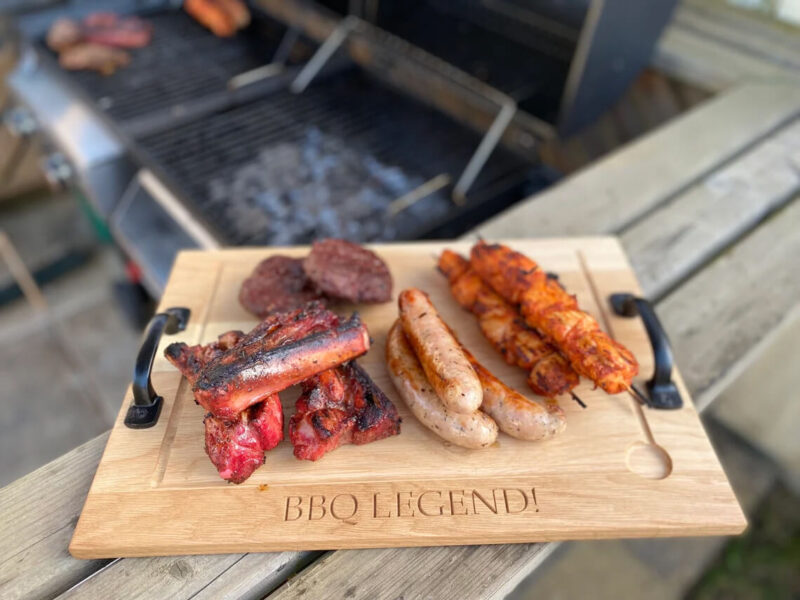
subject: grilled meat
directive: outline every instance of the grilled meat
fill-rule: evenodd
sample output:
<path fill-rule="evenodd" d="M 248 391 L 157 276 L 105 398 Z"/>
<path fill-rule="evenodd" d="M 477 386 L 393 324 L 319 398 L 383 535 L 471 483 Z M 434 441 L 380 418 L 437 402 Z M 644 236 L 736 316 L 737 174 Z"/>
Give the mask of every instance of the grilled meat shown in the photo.
<path fill-rule="evenodd" d="M 273 312 L 291 310 L 302 306 L 311 301 L 322 298 L 303 270 L 303 260 L 275 254 L 259 263 L 251 274 L 243 283 L 240 289 L 239 300 L 243 307 L 261 318 L 265 318 Z"/>
<path fill-rule="evenodd" d="M 220 37 L 229 37 L 235 34 L 237 29 L 237 24 L 236 15 L 224 4 L 215 0 L 186 0 L 183 4 L 184 10 L 197 21 L 210 30 L 216 35 Z"/>
<path fill-rule="evenodd" d="M 55 21 L 47 33 L 46 40 L 48 47 L 57 52 L 64 52 L 71 48 L 89 44 L 123 49 L 140 48 L 149 44 L 152 36 L 152 27 L 145 21 L 137 17 L 127 16 L 121 17 L 113 13 L 99 12 L 88 15 L 81 23 L 68 18 L 61 18 Z M 70 65 L 78 64 L 78 57 L 86 57 L 85 46 L 83 52 L 69 54 L 65 60 Z M 113 56 L 108 52 L 101 55 L 98 50 L 93 50 L 91 65 L 102 62 L 98 56 Z M 116 53 L 112 55 L 118 58 L 124 54 Z M 80 68 L 75 66 L 61 65 L 67 68 Z M 82 68 L 91 68 L 102 70 L 92 66 Z"/>
<path fill-rule="evenodd" d="M 579 384 L 579 376 L 564 358 L 534 330 L 527 326 L 517 310 L 489 287 L 471 267 L 467 259 L 453 251 L 445 250 L 439 257 L 438 268 L 449 280 L 452 294 L 460 305 L 477 316 L 481 330 L 489 342 L 504 358 L 508 363 L 529 371 L 528 384 L 535 393 L 547 397 L 554 397 L 568 392 Z"/>
<path fill-rule="evenodd" d="M 557 282 L 549 278 L 531 259 L 500 244 L 490 244 L 480 242 L 473 247 L 471 255 L 471 265 L 484 281 L 488 283 L 507 301 L 520 305 L 521 312 L 527 324 L 537 330 L 567 358 L 574 370 L 590 379 L 607 392 L 614 395 L 628 389 L 634 376 L 638 373 L 638 363 L 630 351 L 604 333 L 592 317 L 578 308 L 576 298 L 563 290 Z"/>
<path fill-rule="evenodd" d="M 308 307 L 287 313 L 277 313 L 266 320 L 253 331 L 262 329 L 261 334 L 251 337 L 252 332 L 233 348 L 212 361 L 205 367 L 193 384 L 194 396 L 198 403 L 218 417 L 231 419 L 246 408 L 262 399 L 363 354 L 369 349 L 370 341 L 366 327 L 356 314 L 341 324 L 335 315 L 326 310 L 318 303 L 312 303 Z"/>
<path fill-rule="evenodd" d="M 339 239 L 330 238 L 315 242 L 309 255 L 303 262 L 303 267 L 307 275 L 320 290 L 330 297 L 357 302 L 379 303 L 389 301 L 391 297 L 392 287 L 392 278 L 388 267 L 382 259 L 373 252 L 357 244 Z"/>
<path fill-rule="evenodd" d="M 111 75 L 120 67 L 126 66 L 130 62 L 131 58 L 127 52 L 101 44 L 81 42 L 64 49 L 59 56 L 59 65 L 68 70 L 93 70 L 105 75 Z"/>
<path fill-rule="evenodd" d="M 298 458 L 315 460 L 343 443 L 364 444 L 399 433 L 400 420 L 393 404 L 354 361 L 342 364 L 365 352 L 369 346 L 369 338 L 365 327 L 355 315 L 343 323 L 319 302 L 313 302 L 300 309 L 270 315 L 250 332 L 232 331 L 220 335 L 212 344 L 191 346 L 181 343 L 170 344 L 164 354 L 192 384 L 196 401 L 210 411 L 205 420 L 207 453 L 223 478 L 238 483 L 245 480 L 263 461 L 263 453 L 282 440 L 282 412 L 277 392 L 301 381 L 303 390 L 290 423 L 291 440 Z"/>
<path fill-rule="evenodd" d="M 83 22 L 83 36 L 86 41 L 120 48 L 139 48 L 149 45 L 152 35 L 152 26 L 145 21 L 135 16 L 119 16 L 113 13 L 95 13 L 86 17 Z"/>
<path fill-rule="evenodd" d="M 246 336 L 243 332 L 235 330 L 221 334 L 216 342 L 204 345 L 189 346 L 184 343 L 172 343 L 165 350 L 165 356 L 181 373 L 192 385 L 199 376 L 201 369 L 210 362 L 219 357 L 238 343 Z"/>
<path fill-rule="evenodd" d="M 265 460 L 265 452 L 275 447 L 283 438 L 283 412 L 278 394 L 273 395 L 243 411 L 235 420 L 229 421 L 215 417 L 209 413 L 204 419 L 205 431 L 205 449 L 207 454 L 222 478 L 236 484 L 244 482 Z"/>
<path fill-rule="evenodd" d="M 283 439 L 283 416 L 279 395 L 275 394 L 255 404 L 233 418 L 223 419 L 208 413 L 204 419 L 205 431 L 205 451 L 223 478 L 234 483 L 242 483 L 264 462 L 264 453 L 273 448 Z M 217 341 L 206 345 L 189 346 L 183 343 L 172 343 L 165 351 L 166 358 L 192 383 L 198 378 L 203 368 L 212 361 L 217 359 L 246 338 L 242 331 L 229 331 L 219 336 Z"/>
<path fill-rule="evenodd" d="M 320 373 L 302 384 L 303 391 L 296 404 L 296 411 L 289 423 L 289 435 L 297 458 L 315 461 L 340 445 L 349 443 L 360 445 L 399 434 L 401 421 L 394 405 L 354 360 L 344 365 Z"/>
<path fill-rule="evenodd" d="M 83 29 L 79 23 L 69 18 L 58 18 L 51 26 L 46 35 L 46 43 L 49 48 L 55 52 L 59 52 L 80 42 L 83 37 Z"/>
<path fill-rule="evenodd" d="M 215 0 L 231 17 L 237 29 L 241 29 L 246 27 L 250 24 L 251 16 L 248 6 L 240 0 Z"/>

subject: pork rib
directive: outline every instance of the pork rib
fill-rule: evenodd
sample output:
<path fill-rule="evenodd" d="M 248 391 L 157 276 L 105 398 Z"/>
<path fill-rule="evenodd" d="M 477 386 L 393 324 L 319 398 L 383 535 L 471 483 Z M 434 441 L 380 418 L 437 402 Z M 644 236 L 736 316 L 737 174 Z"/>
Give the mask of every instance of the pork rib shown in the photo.
<path fill-rule="evenodd" d="M 245 480 L 265 461 L 265 452 L 275 447 L 283 438 L 283 414 L 279 396 L 275 394 L 255 404 L 232 419 L 218 418 L 209 413 L 204 417 L 205 435 L 205 451 L 223 479 L 239 484 Z M 219 336 L 217 341 L 206 345 L 189 346 L 183 343 L 171 344 L 165 351 L 166 356 L 190 382 L 194 382 L 207 364 L 223 355 L 246 337 L 242 331 L 229 331 Z"/>
<path fill-rule="evenodd" d="M 229 421 L 215 417 L 209 412 L 204 419 L 205 431 L 205 448 L 206 452 L 222 478 L 237 484 L 246 480 L 265 460 L 265 452 L 277 446 L 283 438 L 283 415 L 281 403 L 277 393 L 241 412 L 237 420 Z"/>
<path fill-rule="evenodd" d="M 308 327 L 306 319 L 315 320 L 305 314 L 306 308 L 283 314 L 288 324 L 252 341 L 244 340 L 208 364 L 200 373 L 193 385 L 194 396 L 198 403 L 218 417 L 231 419 L 248 407 L 262 399 L 363 354 L 369 349 L 370 341 L 366 327 L 356 315 L 332 328 Z M 300 329 L 309 332 L 303 337 L 296 337 Z"/>
<path fill-rule="evenodd" d="M 399 434 L 401 420 L 394 405 L 356 362 L 352 361 L 346 364 L 319 374 L 303 383 L 303 391 L 296 404 L 296 411 L 289 423 L 289 434 L 296 458 L 316 461 L 325 454 L 341 445 L 350 443 L 360 445 Z"/>
<path fill-rule="evenodd" d="M 246 336 L 243 332 L 236 330 L 220 334 L 217 341 L 204 345 L 189 346 L 184 343 L 172 343 L 165 350 L 165 356 L 181 373 L 192 385 L 199 376 L 200 372 L 208 363 L 217 358 L 241 341 Z"/>

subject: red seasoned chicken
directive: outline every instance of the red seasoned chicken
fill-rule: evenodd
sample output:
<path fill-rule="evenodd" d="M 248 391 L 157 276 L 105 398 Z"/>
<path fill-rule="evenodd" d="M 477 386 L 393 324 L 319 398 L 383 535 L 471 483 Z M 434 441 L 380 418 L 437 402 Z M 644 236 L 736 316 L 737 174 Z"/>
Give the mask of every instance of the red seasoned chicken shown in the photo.
<path fill-rule="evenodd" d="M 303 391 L 296 404 L 296 411 L 289 423 L 289 434 L 296 458 L 316 461 L 328 452 L 343 444 L 364 444 L 399 434 L 401 420 L 394 405 L 354 360 L 339 367 L 325 371 L 304 382 Z"/>

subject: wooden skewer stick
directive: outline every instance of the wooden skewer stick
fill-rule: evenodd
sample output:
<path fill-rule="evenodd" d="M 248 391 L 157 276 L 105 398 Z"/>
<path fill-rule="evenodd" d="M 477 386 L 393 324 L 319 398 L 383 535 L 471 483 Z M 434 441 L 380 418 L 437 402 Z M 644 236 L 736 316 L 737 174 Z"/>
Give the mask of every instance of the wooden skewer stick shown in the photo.
<path fill-rule="evenodd" d="M 626 390 L 641 404 L 645 405 L 649 405 L 649 401 L 647 397 L 633 385 L 629 386 L 626 386 Z"/>
<path fill-rule="evenodd" d="M 570 392 L 570 394 L 573 400 L 577 402 L 582 408 L 586 409 L 588 407 L 587 406 L 574 392 Z"/>

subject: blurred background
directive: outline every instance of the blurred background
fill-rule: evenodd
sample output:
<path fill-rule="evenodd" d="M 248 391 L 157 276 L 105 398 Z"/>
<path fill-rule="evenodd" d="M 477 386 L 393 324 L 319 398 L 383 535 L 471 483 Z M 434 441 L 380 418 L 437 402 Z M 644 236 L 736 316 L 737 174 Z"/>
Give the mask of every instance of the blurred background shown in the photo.
<path fill-rule="evenodd" d="M 458 237 L 506 209 L 748 80 L 797 78 L 800 71 L 800 0 L 651 0 L 645 1 L 489 0 L 256 0 L 249 3 L 249 20 L 221 24 L 197 2 L 0 0 L 0 377 L 3 392 L 0 416 L 0 486 L 5 485 L 108 429 L 118 412 L 142 331 L 165 284 L 174 255 L 182 248 L 303 244 L 322 236 L 364 241 Z M 800 598 L 800 450 L 796 428 L 769 429 L 747 407 L 747 380 L 734 392 L 722 393 L 703 418 L 751 524 L 750 530 L 738 539 L 646 540 L 562 544 L 550 561 L 519 586 L 513 597 Z M 779 356 L 799 360 L 795 326 L 776 341 L 757 376 L 772 373 Z M 783 368 L 772 393 L 797 390 L 798 375 Z"/>

